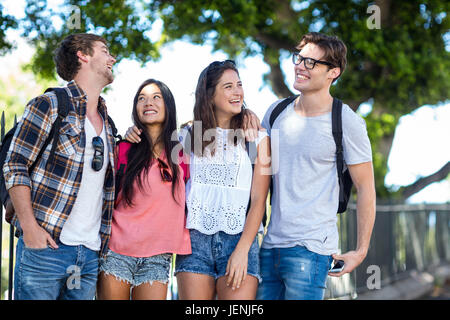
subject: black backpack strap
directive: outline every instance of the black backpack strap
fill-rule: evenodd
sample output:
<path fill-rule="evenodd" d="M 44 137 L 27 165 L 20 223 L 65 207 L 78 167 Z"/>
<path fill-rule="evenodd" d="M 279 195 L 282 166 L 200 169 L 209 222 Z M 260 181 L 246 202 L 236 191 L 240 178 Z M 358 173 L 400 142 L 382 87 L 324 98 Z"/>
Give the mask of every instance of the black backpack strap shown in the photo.
<path fill-rule="evenodd" d="M 58 134 L 60 129 L 62 120 L 68 115 L 69 111 L 69 107 L 71 103 L 67 91 L 63 88 L 49 88 L 44 92 L 46 93 L 51 91 L 55 92 L 57 98 L 58 116 L 53 124 L 50 132 L 48 136 L 40 150 L 35 162 L 31 165 L 29 169 L 29 173 L 31 174 L 45 150 L 49 144 L 52 139 L 56 141 L 52 144 L 52 148 L 47 163 L 50 163 L 53 159 L 53 155 L 56 149 L 57 142 L 57 132 Z"/>
<path fill-rule="evenodd" d="M 284 99 L 284 100 L 278 103 L 278 105 L 273 109 L 269 119 L 269 128 L 271 129 L 275 121 L 280 114 L 285 110 L 287 106 L 295 100 L 299 95 L 294 95 Z M 269 187 L 270 197 L 270 205 L 272 204 L 273 188 L 273 183 L 272 179 L 271 179 Z"/>
<path fill-rule="evenodd" d="M 278 103 L 278 105 L 273 109 L 269 119 L 269 128 L 271 129 L 275 121 L 280 114 L 285 110 L 287 106 L 293 102 L 299 95 L 293 95 L 285 99 Z M 271 179 L 269 187 L 270 197 L 269 201 L 271 206 L 272 205 L 273 187 L 273 183 L 272 179 Z"/>
<path fill-rule="evenodd" d="M 58 141 L 59 131 L 61 127 L 62 120 L 68 115 L 69 111 L 70 104 L 71 104 L 69 96 L 66 90 L 63 88 L 56 87 L 58 88 L 49 88 L 45 91 L 46 93 L 51 91 L 55 92 L 57 99 L 58 116 L 52 126 L 49 136 L 40 152 L 40 156 L 44 151 L 51 140 L 53 139 L 52 147 L 50 153 L 47 163 L 52 163 L 54 155 Z"/>
<path fill-rule="evenodd" d="M 270 129 L 271 129 L 276 119 L 286 107 L 300 95 L 295 95 L 284 99 L 273 109 L 269 119 L 269 125 Z"/>
<path fill-rule="evenodd" d="M 338 176 L 339 188 L 340 188 L 339 195 L 339 200 L 340 202 L 344 201 L 344 183 L 343 172 L 344 166 L 343 151 L 342 138 L 343 134 L 342 131 L 342 101 L 336 98 L 333 98 L 332 113 L 332 132 L 333 136 L 336 146 L 336 164 Z"/>
<path fill-rule="evenodd" d="M 254 175 L 255 163 L 257 155 L 257 149 L 256 142 L 254 141 L 250 142 L 246 140 L 245 142 L 245 146 L 247 154 L 250 159 L 252 166 L 252 171 Z M 246 215 L 247 215 L 250 209 L 251 201 L 251 194 L 250 196 L 247 208 Z"/>
<path fill-rule="evenodd" d="M 251 161 L 252 165 L 252 171 L 254 175 L 255 169 L 255 163 L 257 156 L 257 146 L 255 141 L 250 142 L 246 141 L 245 143 L 247 154 L 249 157 Z M 267 211 L 265 207 L 263 218 L 262 221 L 264 227 L 268 226 L 267 225 Z M 247 208 L 246 215 L 248 215 L 249 209 L 250 211 L 251 201 L 251 193 L 250 196 Z"/>
<path fill-rule="evenodd" d="M 118 134 L 118 131 L 112 118 L 108 115 L 107 118 L 107 120 L 111 127 L 114 139 L 115 138 L 120 140 L 118 141 L 122 140 L 122 138 L 120 134 Z"/>

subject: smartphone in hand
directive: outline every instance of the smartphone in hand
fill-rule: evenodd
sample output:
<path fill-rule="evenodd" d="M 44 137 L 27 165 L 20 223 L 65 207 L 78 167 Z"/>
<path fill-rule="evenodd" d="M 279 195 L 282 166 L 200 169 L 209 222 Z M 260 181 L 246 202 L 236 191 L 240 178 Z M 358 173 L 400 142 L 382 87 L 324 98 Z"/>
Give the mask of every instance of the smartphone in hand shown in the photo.
<path fill-rule="evenodd" d="M 343 270 L 345 265 L 344 261 L 340 260 L 334 260 L 334 261 L 330 269 L 329 270 L 330 273 L 339 273 Z"/>

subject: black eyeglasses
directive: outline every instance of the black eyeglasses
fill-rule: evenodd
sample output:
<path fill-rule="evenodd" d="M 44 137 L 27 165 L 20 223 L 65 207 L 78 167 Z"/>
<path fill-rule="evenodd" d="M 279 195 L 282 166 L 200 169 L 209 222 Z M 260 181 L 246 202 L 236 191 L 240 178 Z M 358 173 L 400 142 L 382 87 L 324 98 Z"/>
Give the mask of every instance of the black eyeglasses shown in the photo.
<path fill-rule="evenodd" d="M 104 160 L 104 143 L 101 137 L 97 136 L 92 138 L 92 143 L 94 150 L 94 154 L 91 165 L 93 170 L 95 171 L 99 171 L 102 169 Z"/>
<path fill-rule="evenodd" d="M 163 161 L 161 159 L 157 158 L 161 176 L 162 180 L 166 182 L 172 182 L 172 176 L 170 173 L 168 165 Z"/>
<path fill-rule="evenodd" d="M 311 70 L 315 67 L 317 63 L 321 64 L 326 65 L 332 68 L 336 68 L 333 64 L 326 61 L 317 60 L 312 58 L 300 56 L 299 52 L 294 52 L 292 56 L 292 61 L 295 65 L 299 65 L 303 61 L 304 61 L 304 65 L 306 69 Z"/>

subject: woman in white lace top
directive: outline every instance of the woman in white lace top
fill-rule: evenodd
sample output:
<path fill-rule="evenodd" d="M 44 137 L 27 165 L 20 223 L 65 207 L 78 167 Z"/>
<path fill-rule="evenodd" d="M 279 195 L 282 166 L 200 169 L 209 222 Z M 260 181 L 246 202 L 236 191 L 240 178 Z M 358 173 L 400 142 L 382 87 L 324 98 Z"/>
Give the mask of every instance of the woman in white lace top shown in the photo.
<path fill-rule="evenodd" d="M 196 90 L 193 125 L 185 129 L 180 136 L 186 150 L 185 154 L 190 154 L 190 178 L 186 186 L 187 219 L 186 226 L 190 230 L 192 255 L 177 255 L 176 272 L 180 299 L 214 299 L 217 294 L 217 299 L 254 299 L 260 279 L 259 268 L 259 247 L 256 236 L 261 226 L 270 179 L 270 153 L 269 138 L 265 132 L 260 131 L 255 144 L 250 144 L 246 147 L 243 129 L 244 92 L 238 71 L 232 60 L 212 62 L 200 75 Z M 250 160 L 252 154 L 256 155 L 256 160 Z"/>

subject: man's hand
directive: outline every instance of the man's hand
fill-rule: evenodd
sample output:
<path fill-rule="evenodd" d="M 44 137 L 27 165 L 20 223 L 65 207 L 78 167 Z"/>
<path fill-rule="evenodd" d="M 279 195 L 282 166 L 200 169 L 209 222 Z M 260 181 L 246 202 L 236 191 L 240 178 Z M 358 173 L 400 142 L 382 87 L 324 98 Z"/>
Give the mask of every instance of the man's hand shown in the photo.
<path fill-rule="evenodd" d="M 54 249 L 58 249 L 58 246 L 47 231 L 38 224 L 34 215 L 31 199 L 30 187 L 22 185 L 17 185 L 8 190 L 16 214 L 23 231 L 23 239 L 25 246 L 29 248 L 40 249 L 47 248 L 48 245 Z"/>
<path fill-rule="evenodd" d="M 133 127 L 129 127 L 126 132 L 124 138 L 131 143 L 138 143 L 141 141 L 140 134 L 143 132 L 135 126 L 131 126 Z"/>
<path fill-rule="evenodd" d="M 262 129 L 263 129 L 260 123 L 259 119 L 254 112 L 246 108 L 243 112 L 243 128 L 246 140 L 250 142 L 255 141 L 255 140 L 258 136 L 258 131 Z"/>
<path fill-rule="evenodd" d="M 357 243 L 356 250 L 340 255 L 335 254 L 331 256 L 336 260 L 343 260 L 345 264 L 343 271 L 339 273 L 329 273 L 329 275 L 339 277 L 344 274 L 353 271 L 364 259 L 366 257 L 370 242 L 371 235 L 374 224 L 376 211 L 375 208 L 375 188 L 374 183 L 372 162 L 363 163 L 354 165 L 348 165 L 349 170 L 355 187 L 357 192 Z"/>
<path fill-rule="evenodd" d="M 49 246 L 54 249 L 58 249 L 58 245 L 56 243 L 47 231 L 38 225 L 36 224 L 34 227 L 23 232 L 23 239 L 24 243 L 27 248 L 38 249 L 43 249 Z"/>
<path fill-rule="evenodd" d="M 364 259 L 366 255 L 367 254 L 360 253 L 356 251 L 350 251 L 346 253 L 341 255 L 335 254 L 332 255 L 333 259 L 336 260 L 340 260 L 344 261 L 344 268 L 341 272 L 337 273 L 328 273 L 329 276 L 338 277 L 351 272 L 358 266 L 361 264 Z"/>

